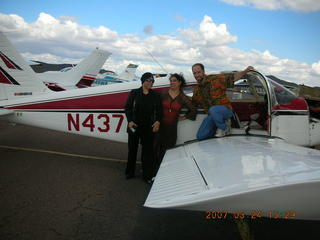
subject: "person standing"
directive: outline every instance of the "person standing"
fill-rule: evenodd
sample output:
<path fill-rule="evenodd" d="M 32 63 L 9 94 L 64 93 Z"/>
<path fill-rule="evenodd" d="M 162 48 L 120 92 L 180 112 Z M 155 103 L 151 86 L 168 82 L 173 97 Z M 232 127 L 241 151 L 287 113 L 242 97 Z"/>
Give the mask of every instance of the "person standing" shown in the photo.
<path fill-rule="evenodd" d="M 160 95 L 151 89 L 154 82 L 154 78 L 152 73 L 146 71 L 141 77 L 142 86 L 140 88 L 132 90 L 129 95 L 126 104 L 125 109 L 128 125 L 127 129 L 128 135 L 128 158 L 125 173 L 127 179 L 133 178 L 135 174 L 135 170 L 139 141 L 142 146 L 141 160 L 142 164 L 143 179 L 147 182 L 150 183 L 153 176 L 153 168 L 154 164 L 153 157 L 153 149 L 154 135 L 159 130 L 162 113 L 162 109 Z"/>
<path fill-rule="evenodd" d="M 177 129 L 178 121 L 184 120 L 186 119 L 195 120 L 196 116 L 196 108 L 192 105 L 191 100 L 184 93 L 182 89 L 185 84 L 185 80 L 183 76 L 179 74 L 175 73 L 170 75 L 170 88 L 162 91 L 161 94 L 161 98 L 163 110 L 163 117 L 161 123 L 161 127 L 156 137 L 155 144 L 155 171 L 154 175 L 156 175 L 161 163 L 167 149 L 175 146 L 177 138 Z M 179 116 L 181 108 L 186 107 L 188 111 L 184 116 Z"/>
<path fill-rule="evenodd" d="M 230 119 L 233 115 L 231 103 L 226 94 L 226 89 L 233 86 L 234 82 L 240 79 L 248 72 L 255 69 L 251 66 L 248 66 L 244 71 L 233 73 L 226 74 L 222 74 L 206 75 L 205 72 L 204 65 L 200 63 L 197 63 L 192 66 L 192 71 L 194 76 L 198 83 L 193 92 L 192 102 L 196 105 L 201 105 L 208 114 L 208 115 L 203 121 L 197 133 L 197 139 L 200 140 L 215 136 L 216 137 L 222 137 L 230 133 L 231 128 Z"/>

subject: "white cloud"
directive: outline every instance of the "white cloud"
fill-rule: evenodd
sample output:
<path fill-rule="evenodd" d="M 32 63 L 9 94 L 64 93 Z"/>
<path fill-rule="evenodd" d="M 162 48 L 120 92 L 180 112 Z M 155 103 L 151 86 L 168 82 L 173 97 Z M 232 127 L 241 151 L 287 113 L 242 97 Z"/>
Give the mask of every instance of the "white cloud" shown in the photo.
<path fill-rule="evenodd" d="M 78 22 L 80 20 L 78 18 L 71 16 L 62 16 L 58 18 L 61 19 L 63 21 L 64 21 Z"/>
<path fill-rule="evenodd" d="M 17 48 L 28 59 L 37 60 L 54 63 L 76 63 L 88 55 L 96 47 L 113 52 L 104 67 L 109 70 L 121 72 L 129 62 L 139 64 L 137 75 L 141 74 L 145 71 L 163 72 L 158 62 L 169 72 L 182 72 L 189 77 L 191 72 L 190 67 L 196 62 L 201 62 L 205 64 L 208 73 L 226 70 L 241 70 L 251 64 L 264 73 L 274 75 L 286 80 L 313 85 L 318 84 L 320 76 L 320 61 L 311 65 L 288 59 L 282 59 L 273 55 L 269 50 L 261 51 L 254 50 L 248 51 L 232 48 L 228 45 L 237 41 L 237 37 L 229 33 L 226 23 L 216 24 L 210 16 L 205 15 L 200 24 L 192 28 L 178 29 L 176 36 L 165 35 L 151 35 L 144 38 L 136 34 L 120 34 L 103 25 L 95 28 L 81 25 L 77 22 L 66 18 L 55 18 L 48 14 L 41 13 L 36 21 L 28 24 L 21 16 L 0 14 L 0 31 L 4 32 Z"/>
<path fill-rule="evenodd" d="M 320 75 L 320 61 L 316 63 L 314 63 L 312 64 L 312 68 L 314 72 Z M 320 78 L 319 79 L 320 81 Z"/>
<path fill-rule="evenodd" d="M 210 45 L 215 46 L 220 45 L 224 45 L 238 41 L 236 36 L 231 36 L 230 34 L 227 30 L 227 28 L 225 24 L 216 25 L 213 21 L 211 17 L 205 15 L 201 23 L 200 24 L 199 29 L 181 29 L 180 32 L 190 43 L 204 46 L 208 46 Z"/>
<path fill-rule="evenodd" d="M 320 1 L 318 0 L 219 0 L 226 3 L 238 6 L 247 6 L 259 9 L 272 10 L 290 10 L 295 11 L 308 12 L 319 11 L 320 9 Z"/>

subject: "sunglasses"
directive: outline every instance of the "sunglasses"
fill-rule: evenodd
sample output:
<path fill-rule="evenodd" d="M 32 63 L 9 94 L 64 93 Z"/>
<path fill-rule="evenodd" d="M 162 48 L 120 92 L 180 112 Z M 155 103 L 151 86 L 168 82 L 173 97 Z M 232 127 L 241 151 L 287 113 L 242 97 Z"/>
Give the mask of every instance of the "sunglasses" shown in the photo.
<path fill-rule="evenodd" d="M 171 79 L 168 81 L 173 82 L 178 82 L 178 80 L 176 79 Z"/>
<path fill-rule="evenodd" d="M 154 79 L 150 78 L 148 79 L 145 80 L 145 81 L 154 83 Z"/>

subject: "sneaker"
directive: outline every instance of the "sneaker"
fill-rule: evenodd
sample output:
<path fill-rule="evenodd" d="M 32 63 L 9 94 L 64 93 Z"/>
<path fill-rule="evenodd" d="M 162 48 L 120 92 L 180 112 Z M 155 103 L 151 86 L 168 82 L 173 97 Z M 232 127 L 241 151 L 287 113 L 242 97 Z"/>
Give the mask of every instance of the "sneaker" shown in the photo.
<path fill-rule="evenodd" d="M 231 132 L 231 119 L 227 119 L 229 120 L 226 120 L 226 124 L 227 126 L 226 130 L 223 130 L 218 128 L 216 132 L 215 137 L 223 137 L 230 134 Z"/>
<path fill-rule="evenodd" d="M 224 137 L 226 134 L 226 130 L 223 130 L 218 128 L 216 132 L 215 137 Z"/>

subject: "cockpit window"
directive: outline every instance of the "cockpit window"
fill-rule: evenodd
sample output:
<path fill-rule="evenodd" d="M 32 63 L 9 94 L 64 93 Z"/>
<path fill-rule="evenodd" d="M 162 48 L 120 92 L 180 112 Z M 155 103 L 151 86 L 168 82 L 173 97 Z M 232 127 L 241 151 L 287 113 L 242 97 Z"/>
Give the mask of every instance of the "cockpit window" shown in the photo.
<path fill-rule="evenodd" d="M 276 103 L 275 101 L 274 105 L 279 104 L 286 104 L 292 102 L 297 96 L 293 92 L 281 85 L 277 83 L 270 79 L 267 80 L 270 82 L 271 89 L 271 93 L 275 96 Z"/>

